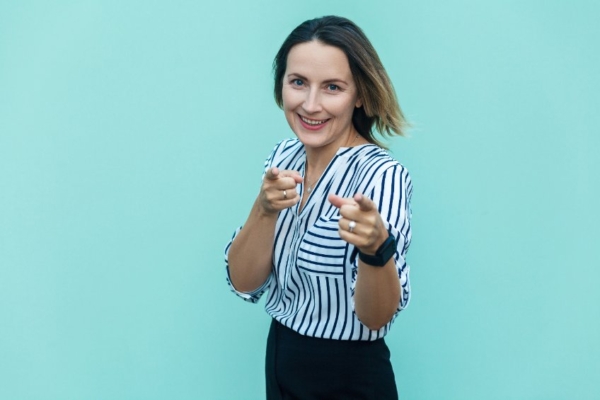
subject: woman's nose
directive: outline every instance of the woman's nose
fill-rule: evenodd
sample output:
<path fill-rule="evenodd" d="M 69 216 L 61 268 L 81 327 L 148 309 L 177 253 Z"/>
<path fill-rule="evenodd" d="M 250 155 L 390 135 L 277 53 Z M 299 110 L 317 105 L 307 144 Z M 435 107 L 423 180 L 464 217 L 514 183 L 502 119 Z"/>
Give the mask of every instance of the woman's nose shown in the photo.
<path fill-rule="evenodd" d="M 318 90 L 308 90 L 302 108 L 308 113 L 316 113 L 322 110 L 319 94 Z"/>

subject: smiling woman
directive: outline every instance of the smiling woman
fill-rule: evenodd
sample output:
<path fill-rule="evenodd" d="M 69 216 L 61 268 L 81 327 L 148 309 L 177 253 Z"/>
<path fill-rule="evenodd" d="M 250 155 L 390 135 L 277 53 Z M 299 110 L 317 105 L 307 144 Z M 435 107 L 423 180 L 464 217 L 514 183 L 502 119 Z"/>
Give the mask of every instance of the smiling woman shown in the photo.
<path fill-rule="evenodd" d="M 273 319 L 267 344 L 266 375 L 268 399 L 350 399 L 397 399 L 397 391 L 388 348 L 384 339 L 399 312 L 407 306 L 410 297 L 409 268 L 405 260 L 411 237 L 410 214 L 411 180 L 406 169 L 389 155 L 375 136 L 374 127 L 382 134 L 402 134 L 404 122 L 393 88 L 376 52 L 360 28 L 345 18 L 330 16 L 304 22 L 293 31 L 284 42 L 274 61 L 275 97 L 296 137 L 279 143 L 266 160 L 262 187 L 243 228 L 237 230 L 225 250 L 229 285 L 237 295 L 253 303 L 268 291 L 266 310 Z"/>

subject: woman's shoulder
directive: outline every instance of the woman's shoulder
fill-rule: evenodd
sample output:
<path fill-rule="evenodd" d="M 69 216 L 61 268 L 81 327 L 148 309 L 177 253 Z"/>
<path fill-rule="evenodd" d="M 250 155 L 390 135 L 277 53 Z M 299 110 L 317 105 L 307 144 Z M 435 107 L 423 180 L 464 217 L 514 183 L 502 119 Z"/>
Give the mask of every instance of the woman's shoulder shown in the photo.
<path fill-rule="evenodd" d="M 288 138 L 280 141 L 275 145 L 275 149 L 279 149 L 281 151 L 287 151 L 291 149 L 297 149 L 304 146 L 302 144 L 297 138 Z"/>
<path fill-rule="evenodd" d="M 279 159 L 288 157 L 292 154 L 297 154 L 304 151 L 303 144 L 296 138 L 288 138 L 280 141 L 276 144 L 271 153 L 270 158 L 275 158 Z"/>
<path fill-rule="evenodd" d="M 276 144 L 265 161 L 265 170 L 271 167 L 275 166 L 286 169 L 297 168 L 296 164 L 301 163 L 304 158 L 304 146 L 299 140 L 294 138 L 295 139 L 286 139 L 282 140 Z"/>
<path fill-rule="evenodd" d="M 407 171 L 405 166 L 393 156 L 389 152 L 389 151 L 374 144 L 366 144 L 368 145 L 359 146 L 352 149 L 354 150 L 350 155 L 356 159 L 356 162 L 370 169 L 375 169 L 383 171 L 390 169 L 394 169 L 400 171 Z"/>

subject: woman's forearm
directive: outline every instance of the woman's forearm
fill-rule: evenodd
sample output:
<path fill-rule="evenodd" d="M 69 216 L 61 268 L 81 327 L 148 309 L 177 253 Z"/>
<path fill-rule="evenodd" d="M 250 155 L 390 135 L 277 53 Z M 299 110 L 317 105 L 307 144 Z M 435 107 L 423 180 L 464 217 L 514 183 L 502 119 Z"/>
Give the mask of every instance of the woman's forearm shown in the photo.
<path fill-rule="evenodd" d="M 253 206 L 246 223 L 233 241 L 228 253 L 229 273 L 231 282 L 238 291 L 250 292 L 260 287 L 266 280 L 271 272 L 272 264 L 274 237 L 274 232 L 279 212 L 296 204 L 301 200 L 296 190 L 296 186 L 304 180 L 297 171 L 279 170 L 275 166 L 266 171 L 260 192 Z"/>
<path fill-rule="evenodd" d="M 261 286 L 266 280 L 271 272 L 274 236 L 274 232 L 278 214 L 269 213 L 263 212 L 256 201 L 253 206 L 249 216 L 243 227 L 232 243 L 228 255 L 229 274 L 231 282 L 237 291 L 249 292 Z"/>
<path fill-rule="evenodd" d="M 390 321 L 397 309 L 400 299 L 400 284 L 393 256 L 383 267 L 370 266 L 359 259 L 359 264 L 356 284 L 355 289 L 355 308 L 356 314 L 360 321 L 370 329 L 374 330 L 378 330 Z"/>

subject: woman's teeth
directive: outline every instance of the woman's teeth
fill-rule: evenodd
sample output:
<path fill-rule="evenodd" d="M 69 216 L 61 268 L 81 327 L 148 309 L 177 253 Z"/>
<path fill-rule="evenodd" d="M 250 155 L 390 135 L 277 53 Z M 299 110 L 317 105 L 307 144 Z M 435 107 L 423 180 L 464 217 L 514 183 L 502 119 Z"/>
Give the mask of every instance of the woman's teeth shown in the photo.
<path fill-rule="evenodd" d="M 319 125 L 324 123 L 328 120 L 327 119 L 323 120 L 311 120 L 306 118 L 302 116 L 299 117 L 303 120 L 302 121 L 310 125 Z"/>

